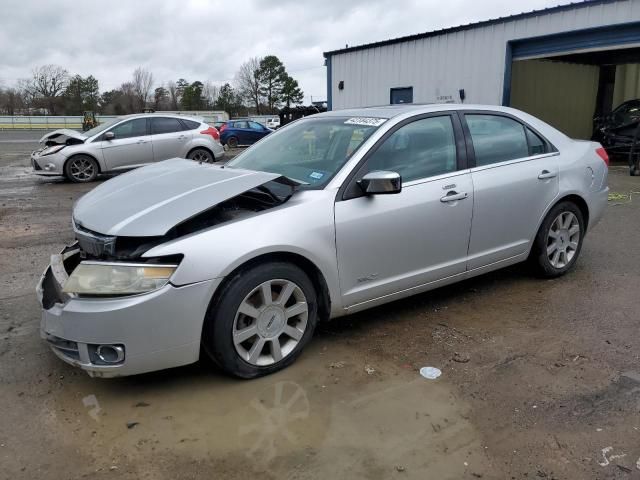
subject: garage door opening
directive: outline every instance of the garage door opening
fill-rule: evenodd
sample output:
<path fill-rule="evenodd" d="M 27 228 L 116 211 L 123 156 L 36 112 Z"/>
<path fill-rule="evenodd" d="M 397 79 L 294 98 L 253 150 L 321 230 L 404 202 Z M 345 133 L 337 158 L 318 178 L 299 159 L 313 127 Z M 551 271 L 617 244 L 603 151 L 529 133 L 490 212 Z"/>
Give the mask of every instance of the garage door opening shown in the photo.
<path fill-rule="evenodd" d="M 544 120 L 573 138 L 607 140 L 602 142 L 611 154 L 609 146 L 617 142 L 619 137 L 612 143 L 611 126 L 617 118 L 627 121 L 631 118 L 633 122 L 615 131 L 624 131 L 626 146 L 619 153 L 627 152 L 640 117 L 640 108 L 632 108 L 630 113 L 639 117 L 620 116 L 616 108 L 620 105 L 640 105 L 635 99 L 640 99 L 640 21 L 571 31 L 556 34 L 514 40 L 507 43 L 503 100 L 503 104 L 526 111 Z M 606 135 L 602 135 L 603 117 L 608 129 Z M 631 132 L 631 139 L 626 135 Z"/>
<path fill-rule="evenodd" d="M 528 112 L 544 120 L 573 138 L 591 139 L 594 131 L 594 118 L 609 114 L 623 102 L 640 98 L 640 48 L 626 48 L 567 54 L 548 57 L 513 60 L 511 84 L 511 106 Z"/>

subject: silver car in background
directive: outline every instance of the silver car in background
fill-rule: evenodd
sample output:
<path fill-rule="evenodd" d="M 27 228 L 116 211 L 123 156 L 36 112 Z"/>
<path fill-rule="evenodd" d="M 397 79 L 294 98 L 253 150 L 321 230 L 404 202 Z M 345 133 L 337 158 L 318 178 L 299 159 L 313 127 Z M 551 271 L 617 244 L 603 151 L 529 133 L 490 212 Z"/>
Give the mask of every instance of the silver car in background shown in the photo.
<path fill-rule="evenodd" d="M 129 115 L 110 120 L 84 133 L 68 129 L 57 130 L 46 134 L 39 140 L 45 146 L 31 154 L 31 163 L 36 175 L 63 175 L 73 182 L 89 182 L 94 180 L 98 174 L 134 168 L 176 157 L 211 163 L 224 157 L 224 147 L 219 143 L 219 132 L 201 119 L 184 116 L 158 113 Z"/>
<path fill-rule="evenodd" d="M 226 372 L 246 379 L 280 370 L 295 360 L 311 337 L 318 321 L 339 317 L 527 260 L 545 278 L 565 274 L 577 261 L 586 233 L 599 222 L 607 202 L 608 157 L 598 143 L 573 140 L 533 116 L 505 107 L 460 105 L 398 106 L 329 112 L 300 119 L 274 132 L 223 167 L 173 159 L 121 175 L 98 186 L 78 201 L 72 215 L 77 242 L 53 257 L 36 290 L 43 306 L 41 332 L 58 357 L 97 376 L 131 375 L 196 362 L 202 350 Z"/>

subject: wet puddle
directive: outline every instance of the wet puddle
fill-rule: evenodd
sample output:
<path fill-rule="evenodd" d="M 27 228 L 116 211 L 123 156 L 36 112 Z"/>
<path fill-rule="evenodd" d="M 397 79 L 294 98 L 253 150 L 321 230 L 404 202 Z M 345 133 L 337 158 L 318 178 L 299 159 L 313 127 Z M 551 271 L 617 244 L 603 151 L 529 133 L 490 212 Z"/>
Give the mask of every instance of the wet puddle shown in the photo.
<path fill-rule="evenodd" d="M 300 473 L 313 471 L 318 477 L 342 476 L 347 468 L 351 478 L 383 478 L 402 473 L 404 478 L 423 478 L 426 471 L 435 478 L 460 478 L 466 473 L 484 471 L 485 458 L 478 434 L 467 419 L 468 407 L 454 396 L 443 379 L 427 380 L 415 372 L 388 365 L 376 366 L 374 373 L 344 347 L 333 344 L 323 347 L 316 342 L 295 365 L 278 374 L 252 381 L 237 381 L 199 367 L 190 367 L 146 376 L 112 380 L 80 378 L 74 389 L 65 389 L 46 412 L 46 424 L 55 431 L 72 429 L 75 445 L 87 445 L 87 454 L 93 456 L 98 469 L 107 470 L 124 462 L 131 451 L 143 456 L 159 454 L 194 461 L 224 460 L 238 472 Z"/>

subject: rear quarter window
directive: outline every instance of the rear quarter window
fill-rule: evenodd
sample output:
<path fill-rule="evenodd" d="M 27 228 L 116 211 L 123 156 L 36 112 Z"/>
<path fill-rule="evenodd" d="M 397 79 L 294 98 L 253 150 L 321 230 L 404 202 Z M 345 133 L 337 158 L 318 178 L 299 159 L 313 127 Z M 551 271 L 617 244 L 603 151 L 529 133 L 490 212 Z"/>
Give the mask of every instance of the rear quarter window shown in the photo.
<path fill-rule="evenodd" d="M 185 130 L 193 130 L 199 127 L 200 123 L 195 121 L 189 120 L 181 119 L 181 123 L 185 126 Z"/>

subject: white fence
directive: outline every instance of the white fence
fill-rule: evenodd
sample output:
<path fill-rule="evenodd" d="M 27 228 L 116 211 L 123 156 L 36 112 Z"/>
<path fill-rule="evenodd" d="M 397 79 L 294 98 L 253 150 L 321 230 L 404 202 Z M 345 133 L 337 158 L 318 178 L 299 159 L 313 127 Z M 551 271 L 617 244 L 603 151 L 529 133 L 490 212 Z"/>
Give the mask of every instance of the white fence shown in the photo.
<path fill-rule="evenodd" d="M 0 116 L 0 130 L 49 130 L 65 128 L 74 129 L 81 129 L 83 116 Z M 100 123 L 116 117 L 114 116 L 99 115 L 95 118 Z"/>
<path fill-rule="evenodd" d="M 0 130 L 52 130 L 66 128 L 78 130 L 82 128 L 83 116 L 0 116 Z M 210 123 L 220 120 L 228 119 L 228 115 L 224 112 L 203 112 L 199 114 L 196 112 L 188 112 L 188 116 L 191 116 L 203 118 L 205 122 Z M 96 115 L 96 120 L 101 123 L 117 117 L 108 115 Z M 176 113 L 187 114 L 187 112 L 156 112 L 157 114 L 168 113 Z"/>

